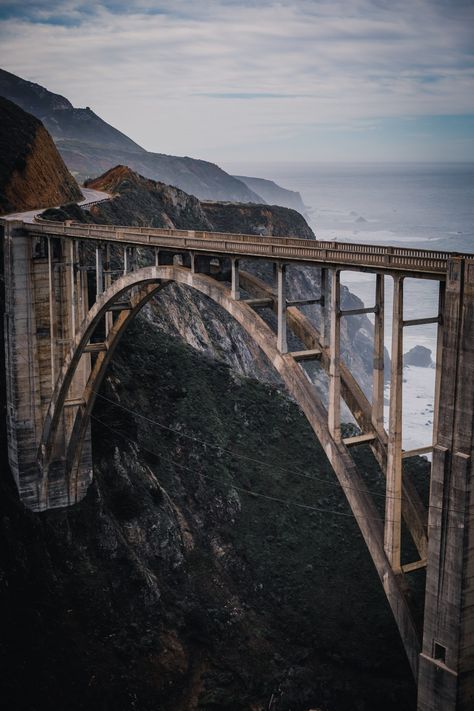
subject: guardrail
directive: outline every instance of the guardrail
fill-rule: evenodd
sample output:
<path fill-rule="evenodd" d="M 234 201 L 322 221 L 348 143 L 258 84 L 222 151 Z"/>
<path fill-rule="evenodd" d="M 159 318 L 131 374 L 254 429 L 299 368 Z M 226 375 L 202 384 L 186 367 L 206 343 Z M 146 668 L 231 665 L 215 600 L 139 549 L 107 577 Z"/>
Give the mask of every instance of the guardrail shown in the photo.
<path fill-rule="evenodd" d="M 24 224 L 24 228 L 30 232 L 84 239 L 110 241 L 138 246 L 201 252 L 223 255 L 257 258 L 281 259 L 303 263 L 333 264 L 358 269 L 362 268 L 412 272 L 434 278 L 444 278 L 447 268 L 447 261 L 454 256 L 462 257 L 474 262 L 474 255 L 452 253 L 448 252 L 354 243 L 336 242 L 287 237 L 260 237 L 244 234 L 127 226 L 72 223 L 61 223 L 40 219 L 34 224 Z"/>

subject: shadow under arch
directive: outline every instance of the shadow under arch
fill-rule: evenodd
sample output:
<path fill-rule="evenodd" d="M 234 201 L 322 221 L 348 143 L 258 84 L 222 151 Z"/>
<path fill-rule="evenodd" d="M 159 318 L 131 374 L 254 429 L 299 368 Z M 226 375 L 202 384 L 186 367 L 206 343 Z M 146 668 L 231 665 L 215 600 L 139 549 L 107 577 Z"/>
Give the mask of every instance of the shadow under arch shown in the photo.
<path fill-rule="evenodd" d="M 82 405 L 78 408 L 72 429 L 66 443 L 66 473 L 72 504 L 75 500 L 75 475 L 80 460 L 82 445 L 97 392 L 116 347 L 127 326 L 150 299 L 169 284 L 175 283 L 191 287 L 211 299 L 235 319 L 260 348 L 280 375 L 289 393 L 300 406 L 326 454 L 344 492 L 371 556 L 398 626 L 413 674 L 417 675 L 420 638 L 404 590 L 402 576 L 394 574 L 384 549 L 383 522 L 345 445 L 332 439 L 327 424 L 327 412 L 320 398 L 301 367 L 291 354 L 282 354 L 278 351 L 275 334 L 260 316 L 245 302 L 233 299 L 229 289 L 222 283 L 204 274 L 193 272 L 187 268 L 172 265 L 146 267 L 129 273 L 116 280 L 98 299 L 87 314 L 65 361 L 53 393 L 44 424 L 38 460 L 44 476 L 44 496 L 47 500 L 49 467 L 58 426 L 68 391 L 80 360 L 98 324 L 108 311 L 125 295 L 129 292 L 130 307 L 121 311 L 108 334 L 105 350 L 99 352 L 84 389 Z"/>

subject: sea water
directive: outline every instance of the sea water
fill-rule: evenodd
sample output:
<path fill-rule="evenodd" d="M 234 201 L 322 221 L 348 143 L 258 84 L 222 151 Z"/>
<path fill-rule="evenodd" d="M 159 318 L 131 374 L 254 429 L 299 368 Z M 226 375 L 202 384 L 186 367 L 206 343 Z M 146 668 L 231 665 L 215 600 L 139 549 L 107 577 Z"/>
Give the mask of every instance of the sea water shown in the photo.
<path fill-rule="evenodd" d="M 224 166 L 235 174 L 269 178 L 287 188 L 299 191 L 307 208 L 307 218 L 318 239 L 344 241 L 474 253 L 474 164 L 317 164 L 267 163 L 269 164 Z M 406 366 L 404 370 L 403 403 L 403 449 L 409 449 L 431 444 L 433 415 L 434 368 Z M 436 316 L 438 309 L 438 283 L 429 281 L 406 279 L 404 289 L 404 319 Z M 375 275 L 343 271 L 342 280 L 368 307 L 374 303 Z M 417 344 L 431 349 L 433 361 L 436 356 L 436 325 L 404 328 L 404 353 Z M 385 344 L 390 353 L 392 294 L 392 279 L 385 277 L 386 299 Z M 385 416 L 389 417 L 387 404 Z"/>

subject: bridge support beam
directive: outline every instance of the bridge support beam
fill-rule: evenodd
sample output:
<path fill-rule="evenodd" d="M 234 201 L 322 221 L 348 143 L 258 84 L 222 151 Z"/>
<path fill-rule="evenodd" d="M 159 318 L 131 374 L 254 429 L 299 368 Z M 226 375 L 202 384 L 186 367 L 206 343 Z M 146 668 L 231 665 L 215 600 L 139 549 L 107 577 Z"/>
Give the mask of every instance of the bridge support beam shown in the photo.
<path fill-rule="evenodd" d="M 284 354 L 288 352 L 287 335 L 287 321 L 286 286 L 286 264 L 277 263 L 277 317 L 278 321 L 277 346 L 280 353 Z"/>
<path fill-rule="evenodd" d="M 321 345 L 327 346 L 327 330 L 326 326 L 327 318 L 328 294 L 328 271 L 326 268 L 322 268 L 320 277 L 321 303 L 321 316 L 319 332 Z"/>
<path fill-rule="evenodd" d="M 373 365 L 372 415 L 372 423 L 375 429 L 381 434 L 384 430 L 384 322 L 384 276 L 381 274 L 376 274 L 375 303 L 374 342 Z"/>
<path fill-rule="evenodd" d="M 104 289 L 104 284 L 103 261 L 103 253 L 102 246 L 98 246 L 96 249 L 96 299 L 103 293 Z"/>
<path fill-rule="evenodd" d="M 340 270 L 334 269 L 330 271 L 331 277 L 330 325 L 330 331 L 329 348 L 330 352 L 329 383 L 328 423 L 330 434 L 336 442 L 341 441 L 341 426 L 340 422 L 341 414 L 341 406 L 340 402 L 341 396 L 340 353 Z"/>
<path fill-rule="evenodd" d="M 394 283 L 392 326 L 390 402 L 387 462 L 385 514 L 385 526 L 384 545 L 387 556 L 395 572 L 401 572 L 401 520 L 402 498 L 402 398 L 403 376 L 403 276 L 395 276 Z"/>
<path fill-rule="evenodd" d="M 440 371 L 439 394 L 439 413 L 433 459 L 430 496 L 428 561 L 425 604 L 423 648 L 420 660 L 418 687 L 418 711 L 470 711 L 474 706 L 474 469 L 473 465 L 474 417 L 474 262 L 454 258 L 449 261 L 443 315 L 443 337 L 442 362 L 438 351 L 437 366 Z"/>
<path fill-rule="evenodd" d="M 231 295 L 234 300 L 239 300 L 240 298 L 239 268 L 239 260 L 236 258 L 231 258 Z"/>

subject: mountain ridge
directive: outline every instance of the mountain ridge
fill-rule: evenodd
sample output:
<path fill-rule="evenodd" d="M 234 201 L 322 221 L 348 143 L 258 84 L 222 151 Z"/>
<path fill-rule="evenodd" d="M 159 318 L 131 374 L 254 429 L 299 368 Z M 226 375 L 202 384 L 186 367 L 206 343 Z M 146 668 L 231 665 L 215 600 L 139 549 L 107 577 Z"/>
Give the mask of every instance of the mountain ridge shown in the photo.
<path fill-rule="evenodd" d="M 74 108 L 70 101 L 61 95 L 52 93 L 46 88 L 0 69 L 0 94 L 40 119 L 51 134 L 68 168 L 79 182 L 100 174 L 119 163 L 125 163 L 144 176 L 182 189 L 201 199 L 226 200 L 261 203 L 263 199 L 244 184 L 214 164 L 203 160 L 149 152 L 95 114 L 89 107 L 82 109 Z"/>
<path fill-rule="evenodd" d="M 0 214 L 33 209 L 68 201 L 76 201 L 82 199 L 82 194 L 76 182 L 67 169 L 49 133 L 38 119 L 7 99 L 0 97 L 0 153 L 2 158 L 0 168 Z"/>
<path fill-rule="evenodd" d="M 213 200 L 264 204 L 270 202 L 249 184 L 228 173 L 212 162 L 187 156 L 177 156 L 148 151 L 120 131 L 103 120 L 89 108 L 75 108 L 66 97 L 52 92 L 40 85 L 26 80 L 0 68 L 0 94 L 41 120 L 52 136 L 63 159 L 72 174 L 81 182 L 101 174 L 119 164 L 126 164 L 143 176 L 179 188 L 201 200 Z M 278 204 L 303 211 L 304 205 L 290 204 L 287 200 Z M 280 198 L 292 192 L 278 186 Z"/>

